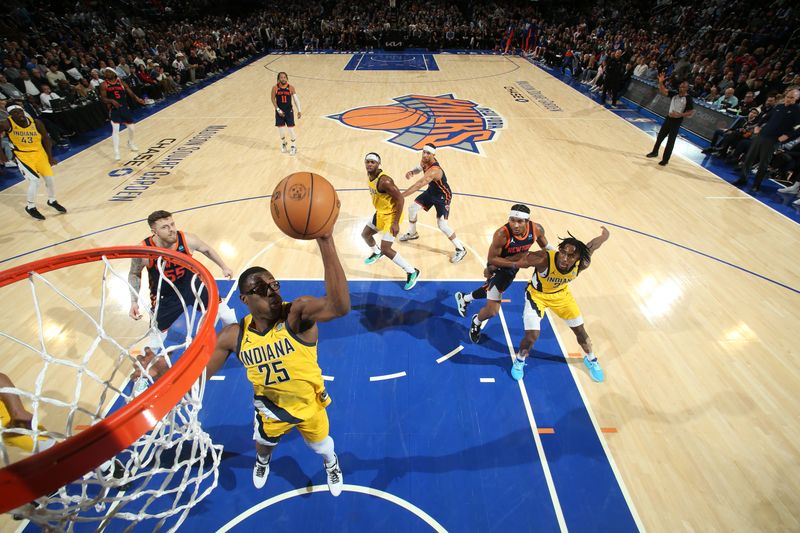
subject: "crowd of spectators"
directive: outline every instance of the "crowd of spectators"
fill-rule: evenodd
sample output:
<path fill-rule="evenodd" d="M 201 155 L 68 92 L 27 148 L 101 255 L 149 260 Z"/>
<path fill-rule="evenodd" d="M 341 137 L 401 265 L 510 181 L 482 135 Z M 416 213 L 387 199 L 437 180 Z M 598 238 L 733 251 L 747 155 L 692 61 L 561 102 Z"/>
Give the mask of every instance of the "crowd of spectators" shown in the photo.
<path fill-rule="evenodd" d="M 143 6 L 123 5 L 127 10 L 90 9 L 83 5 L 69 9 L 46 2 L 14 9 L 0 28 L 6 38 L 1 51 L 0 100 L 25 99 L 32 113 L 45 114 L 68 105 L 94 98 L 103 68 L 112 68 L 147 102 L 157 101 L 261 51 L 372 50 L 397 41 L 410 48 L 491 50 L 500 53 L 521 53 L 559 67 L 616 103 L 631 78 L 654 82 L 659 72 L 665 72 L 671 85 L 687 80 L 694 102 L 743 115 L 737 130 L 751 128 L 750 111 L 756 110 L 762 122 L 769 100 L 780 103 L 787 88 L 800 85 L 800 54 L 792 32 L 798 28 L 800 12 L 787 0 L 763 4 L 740 0 L 689 0 L 676 5 L 666 1 L 611 0 L 592 3 L 533 3 L 522 0 L 427 0 L 388 0 L 376 3 L 353 0 L 300 0 L 250 7 L 248 12 L 235 16 L 218 13 L 225 6 L 210 0 L 151 0 Z M 742 152 L 728 137 L 722 137 L 728 155 Z M 54 123 L 57 142 L 72 133 Z"/>

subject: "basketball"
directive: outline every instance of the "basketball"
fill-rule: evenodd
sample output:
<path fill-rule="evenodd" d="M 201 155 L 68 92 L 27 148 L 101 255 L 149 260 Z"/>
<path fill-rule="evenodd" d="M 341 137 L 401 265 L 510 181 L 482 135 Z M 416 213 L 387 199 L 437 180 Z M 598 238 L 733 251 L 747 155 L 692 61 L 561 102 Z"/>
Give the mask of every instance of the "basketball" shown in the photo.
<path fill-rule="evenodd" d="M 271 200 L 271 211 L 272 217 L 278 227 L 287 235 L 293 238 L 307 240 L 316 238 L 331 232 L 339 214 L 340 204 L 336 191 L 329 181 L 320 175 L 308 172 L 297 172 L 285 177 L 274 189 Z"/>
<path fill-rule="evenodd" d="M 350 126 L 358 128 L 384 130 L 402 129 L 418 125 L 424 123 L 428 118 L 424 112 L 414 109 L 401 106 L 370 106 L 360 108 L 352 109 L 344 113 L 341 117 L 342 122 Z"/>

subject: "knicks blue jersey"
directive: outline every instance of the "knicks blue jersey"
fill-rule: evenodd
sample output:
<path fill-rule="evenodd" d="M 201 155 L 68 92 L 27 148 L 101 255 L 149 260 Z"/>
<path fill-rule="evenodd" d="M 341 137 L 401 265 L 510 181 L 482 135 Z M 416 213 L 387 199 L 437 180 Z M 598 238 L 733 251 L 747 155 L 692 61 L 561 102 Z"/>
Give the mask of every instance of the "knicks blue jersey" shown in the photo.
<path fill-rule="evenodd" d="M 276 101 L 278 108 L 282 110 L 285 113 L 292 112 L 293 110 L 292 100 L 290 87 L 288 84 L 284 87 L 279 86 L 281 85 L 277 85 L 276 96 Z"/>
<path fill-rule="evenodd" d="M 183 313 L 184 303 L 189 311 L 197 300 L 192 287 L 193 272 L 164 258 L 163 276 L 174 284 L 175 289 L 165 281 L 161 281 L 161 276 L 156 259 L 151 258 L 148 262 L 147 266 L 150 295 L 152 308 L 157 309 L 156 320 L 158 328 L 163 331 L 170 327 L 175 320 Z M 172 248 L 175 251 L 191 256 L 191 252 L 182 231 L 178 231 L 178 240 Z M 145 246 L 158 248 L 152 235 L 144 240 Z M 202 296 L 203 301 L 207 301 L 207 294 L 204 289 Z M 183 304 L 178 294 L 183 298 Z M 159 295 L 159 281 L 161 285 Z M 201 285 L 198 280 L 197 286 Z"/>
<path fill-rule="evenodd" d="M 428 168 L 438 167 L 441 169 L 442 173 L 441 179 L 431 181 L 426 191 L 427 192 L 445 199 L 448 204 L 452 196 L 452 192 L 447 181 L 446 174 L 437 161 L 435 162 Z"/>

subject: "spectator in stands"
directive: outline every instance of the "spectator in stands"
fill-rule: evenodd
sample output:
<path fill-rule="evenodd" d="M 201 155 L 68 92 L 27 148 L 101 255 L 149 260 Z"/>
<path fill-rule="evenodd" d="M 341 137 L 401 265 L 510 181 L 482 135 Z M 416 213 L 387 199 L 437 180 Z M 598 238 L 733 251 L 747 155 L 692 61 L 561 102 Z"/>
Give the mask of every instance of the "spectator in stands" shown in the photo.
<path fill-rule="evenodd" d="M 5 98 L 15 100 L 19 100 L 24 99 L 25 95 L 16 87 L 8 81 L 5 75 L 0 75 L 0 90 Z"/>
<path fill-rule="evenodd" d="M 755 136 L 745 158 L 741 176 L 734 184 L 738 186 L 745 185 L 748 180 L 750 167 L 758 160 L 759 166 L 754 183 L 752 187 L 753 192 L 759 192 L 761 184 L 767 173 L 768 166 L 776 147 L 777 143 L 784 143 L 791 139 L 790 135 L 798 135 L 797 129 L 800 124 L 800 106 L 796 103 L 800 95 L 800 89 L 793 88 L 787 91 L 782 104 L 776 105 L 765 125 L 755 129 Z"/>
<path fill-rule="evenodd" d="M 97 90 L 97 89 L 103 81 L 100 76 L 100 71 L 97 69 L 92 69 L 90 73 L 90 77 L 89 84 L 93 90 Z"/>
<path fill-rule="evenodd" d="M 758 125 L 758 117 L 759 113 L 757 109 L 751 109 L 745 122 L 738 121 L 732 128 L 721 130 L 717 130 L 713 136 L 711 145 L 702 151 L 702 153 L 722 156 L 726 156 L 729 149 L 736 147 L 742 140 L 751 138 L 755 129 Z"/>
<path fill-rule="evenodd" d="M 53 111 L 51 102 L 61 98 L 58 94 L 52 91 L 51 87 L 47 84 L 42 84 L 40 88 L 41 90 L 40 98 L 42 113 L 52 113 Z"/>
<path fill-rule="evenodd" d="M 704 99 L 706 103 L 714 105 L 716 101 L 720 98 L 719 91 L 717 86 L 712 86 L 707 94 Z"/>
<path fill-rule="evenodd" d="M 25 93 L 28 97 L 37 97 L 40 95 L 40 91 L 35 82 L 31 78 L 28 70 L 24 69 L 20 71 L 20 78 L 17 83 L 17 87 L 20 91 Z"/>
<path fill-rule="evenodd" d="M 57 62 L 52 62 L 54 63 L 50 63 L 46 77 L 48 84 L 52 87 L 58 87 L 59 80 L 66 80 L 65 74 L 60 70 Z"/>
<path fill-rule="evenodd" d="M 735 92 L 733 87 L 728 87 L 725 91 L 723 95 L 718 98 L 714 103 L 716 108 L 724 111 L 730 108 L 735 108 L 738 104 L 738 100 L 734 93 Z"/>
<path fill-rule="evenodd" d="M 163 99 L 163 91 L 155 79 L 148 72 L 144 64 L 139 64 L 136 71 L 136 76 L 141 84 L 143 91 L 150 99 L 157 100 Z"/>

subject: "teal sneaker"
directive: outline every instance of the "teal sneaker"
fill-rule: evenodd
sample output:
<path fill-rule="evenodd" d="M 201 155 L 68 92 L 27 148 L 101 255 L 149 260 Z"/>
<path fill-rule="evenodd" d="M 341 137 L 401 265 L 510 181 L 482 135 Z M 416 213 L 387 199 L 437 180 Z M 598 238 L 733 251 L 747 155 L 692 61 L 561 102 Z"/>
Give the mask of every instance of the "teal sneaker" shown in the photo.
<path fill-rule="evenodd" d="M 407 280 L 404 286 L 404 290 L 411 290 L 416 284 L 420 273 L 419 269 L 415 269 L 413 273 L 407 274 Z"/>
<path fill-rule="evenodd" d="M 523 379 L 524 375 L 524 368 L 527 364 L 523 361 L 520 361 L 515 357 L 512 364 L 511 373 L 512 378 L 518 381 Z"/>
<path fill-rule="evenodd" d="M 374 263 L 380 259 L 383 255 L 383 254 L 379 252 L 380 253 L 374 253 L 364 260 L 365 265 L 370 265 Z"/>
<path fill-rule="evenodd" d="M 604 382 L 604 373 L 602 369 L 599 364 L 599 362 L 596 358 L 594 361 L 589 360 L 588 356 L 584 356 L 583 360 L 585 365 L 589 370 L 591 378 L 597 382 Z"/>

